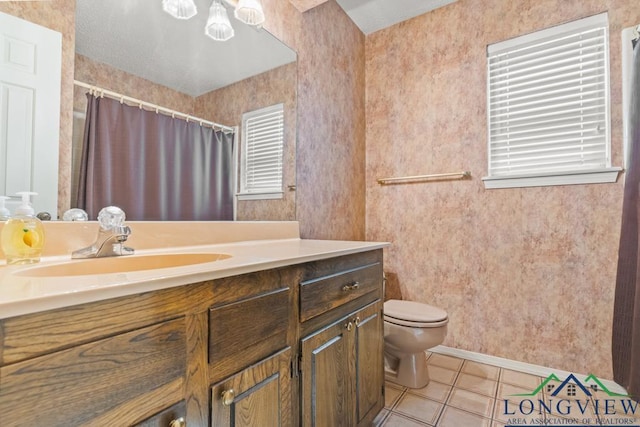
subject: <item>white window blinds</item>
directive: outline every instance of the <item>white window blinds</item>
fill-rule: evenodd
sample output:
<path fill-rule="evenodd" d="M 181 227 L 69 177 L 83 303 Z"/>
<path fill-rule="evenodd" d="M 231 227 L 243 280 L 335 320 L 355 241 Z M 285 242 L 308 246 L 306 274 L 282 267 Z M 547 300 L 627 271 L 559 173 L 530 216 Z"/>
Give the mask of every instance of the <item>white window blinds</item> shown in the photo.
<path fill-rule="evenodd" d="M 602 171 L 610 167 L 608 26 L 606 14 L 602 14 L 488 46 L 488 126 L 489 176 L 484 180 L 519 177 L 563 175 L 588 171 Z M 537 181 L 529 181 L 530 184 L 507 185 L 493 184 L 499 187 L 512 186 L 545 185 L 576 182 L 553 182 L 544 184 Z"/>
<path fill-rule="evenodd" d="M 243 144 L 241 170 L 241 184 L 240 195 L 255 196 L 249 198 L 275 198 L 282 197 L 283 173 L 284 123 L 284 114 L 283 103 L 243 114 Z"/>

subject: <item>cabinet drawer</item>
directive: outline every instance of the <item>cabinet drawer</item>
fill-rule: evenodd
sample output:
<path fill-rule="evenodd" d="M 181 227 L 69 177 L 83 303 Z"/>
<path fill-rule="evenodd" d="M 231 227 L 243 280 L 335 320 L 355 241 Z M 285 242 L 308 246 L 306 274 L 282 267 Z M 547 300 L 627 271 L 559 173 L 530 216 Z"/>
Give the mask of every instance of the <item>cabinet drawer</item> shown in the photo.
<path fill-rule="evenodd" d="M 300 320 L 303 322 L 371 292 L 377 291 L 381 288 L 382 268 L 379 262 L 358 266 L 329 275 L 300 282 Z"/>
<path fill-rule="evenodd" d="M 48 426 L 85 425 L 112 425 L 113 419 L 117 419 L 120 425 L 131 425 L 141 413 L 155 411 L 167 406 L 166 401 L 175 402 L 180 399 L 183 388 L 183 378 L 186 367 L 186 338 L 184 317 L 155 325 L 0 368 L 0 411 L 3 417 L 2 426 L 42 426 L 45 419 Z M 152 400 L 143 398 L 148 390 L 171 390 Z M 127 403 L 131 401 L 146 402 L 146 407 L 129 408 Z"/>
<path fill-rule="evenodd" d="M 242 367 L 255 362 L 285 347 L 287 342 L 287 334 L 289 323 L 289 301 L 290 295 L 289 288 L 284 288 L 259 295 L 233 303 L 209 309 L 209 362 L 215 378 L 235 372 Z"/>

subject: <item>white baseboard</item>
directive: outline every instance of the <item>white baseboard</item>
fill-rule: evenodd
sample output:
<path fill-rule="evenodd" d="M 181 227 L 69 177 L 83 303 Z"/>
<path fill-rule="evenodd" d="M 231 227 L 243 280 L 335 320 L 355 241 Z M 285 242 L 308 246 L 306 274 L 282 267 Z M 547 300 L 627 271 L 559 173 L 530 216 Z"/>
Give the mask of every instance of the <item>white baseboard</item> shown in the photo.
<path fill-rule="evenodd" d="M 587 378 L 588 374 L 575 373 L 517 361 L 508 359 L 449 347 L 440 345 L 429 350 L 431 352 L 465 359 L 498 367 L 544 377 L 554 374 L 560 378 L 565 378 L 572 374 L 581 381 Z M 628 394 L 623 387 L 611 380 L 599 379 L 612 393 Z"/>

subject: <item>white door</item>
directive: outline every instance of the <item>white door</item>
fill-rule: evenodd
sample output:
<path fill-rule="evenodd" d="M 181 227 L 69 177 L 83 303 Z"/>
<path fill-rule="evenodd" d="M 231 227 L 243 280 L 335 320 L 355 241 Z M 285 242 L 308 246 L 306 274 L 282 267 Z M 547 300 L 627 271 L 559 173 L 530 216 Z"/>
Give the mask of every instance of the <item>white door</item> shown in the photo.
<path fill-rule="evenodd" d="M 39 195 L 32 201 L 36 212 L 48 211 L 53 218 L 57 218 L 59 122 L 60 118 L 61 58 L 62 37 L 61 33 L 0 12 L 0 195 L 14 196 L 17 191 L 36 191 Z M 12 201 L 9 206 L 12 211 L 16 204 Z"/>

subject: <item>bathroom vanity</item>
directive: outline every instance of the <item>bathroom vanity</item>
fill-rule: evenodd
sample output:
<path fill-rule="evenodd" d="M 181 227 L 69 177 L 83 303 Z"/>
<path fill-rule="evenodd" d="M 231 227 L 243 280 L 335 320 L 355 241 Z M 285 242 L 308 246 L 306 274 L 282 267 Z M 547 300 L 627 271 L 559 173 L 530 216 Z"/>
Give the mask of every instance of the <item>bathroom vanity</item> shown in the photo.
<path fill-rule="evenodd" d="M 174 267 L 92 275 L 69 264 L 70 277 L 44 264 L 36 267 L 2 267 L 0 283 L 11 297 L 0 298 L 0 407 L 3 426 L 123 425 L 180 427 L 249 425 L 254 426 L 369 426 L 384 404 L 382 244 L 359 242 L 333 242 L 287 238 L 232 242 L 170 250 L 184 254 L 212 252 L 229 255 L 217 261 Z"/>

